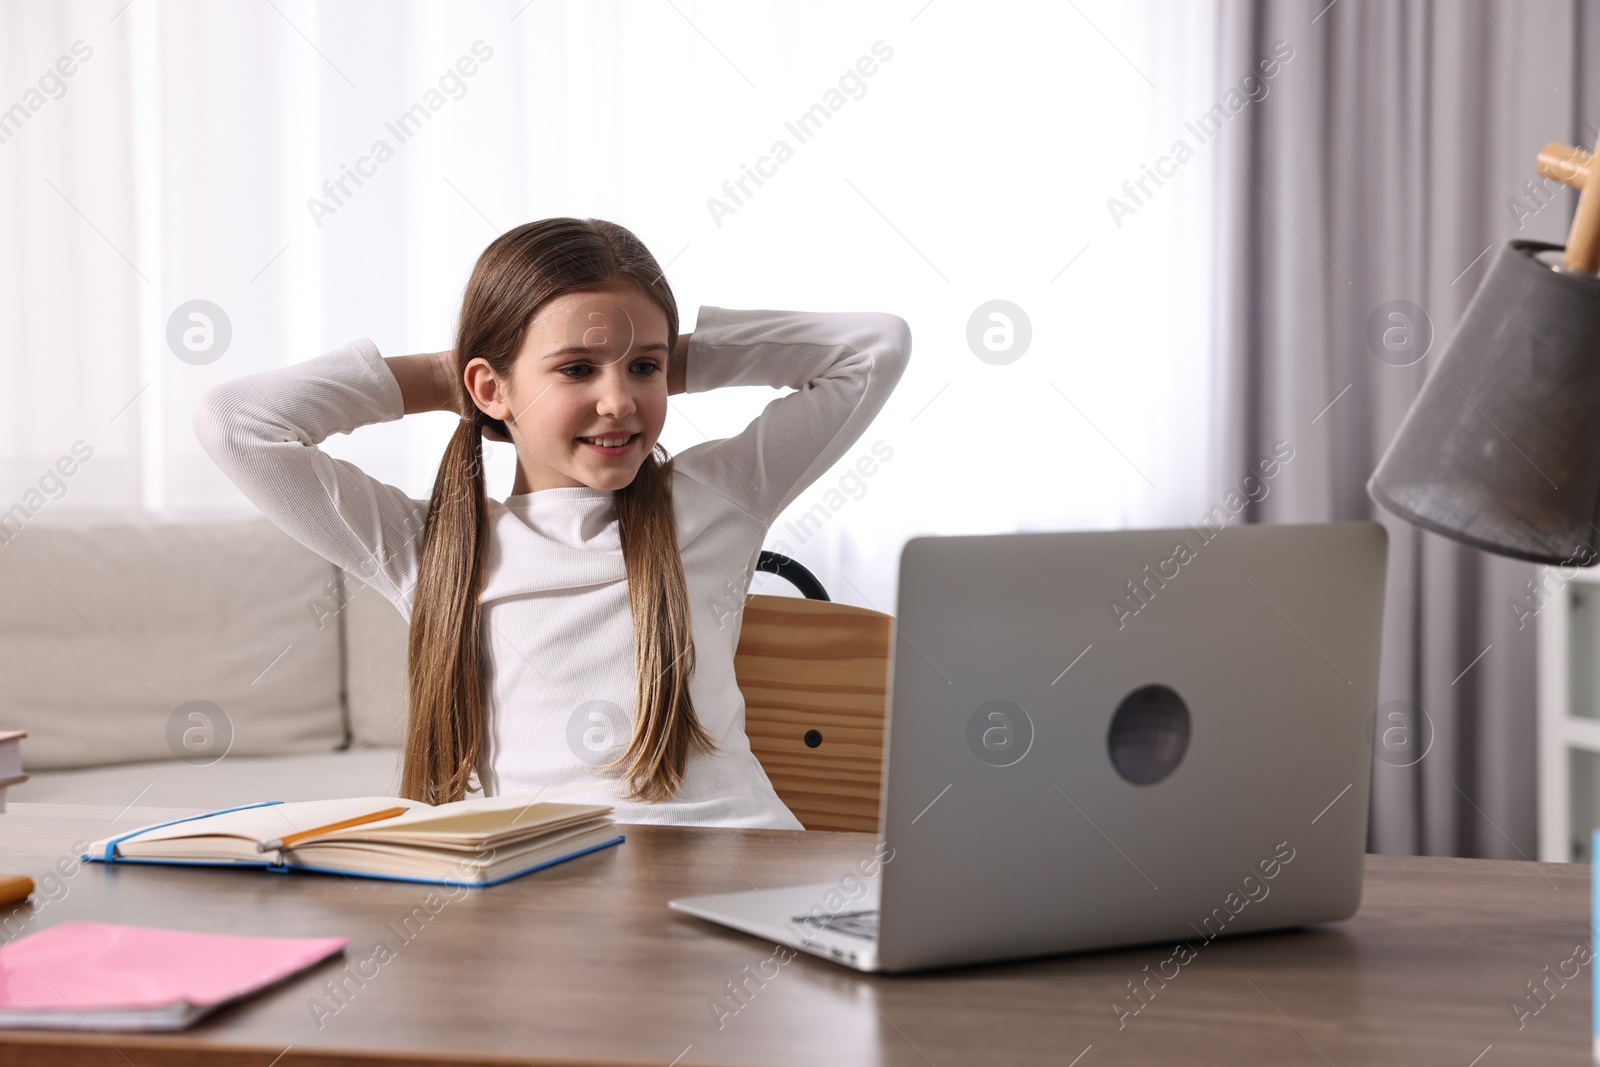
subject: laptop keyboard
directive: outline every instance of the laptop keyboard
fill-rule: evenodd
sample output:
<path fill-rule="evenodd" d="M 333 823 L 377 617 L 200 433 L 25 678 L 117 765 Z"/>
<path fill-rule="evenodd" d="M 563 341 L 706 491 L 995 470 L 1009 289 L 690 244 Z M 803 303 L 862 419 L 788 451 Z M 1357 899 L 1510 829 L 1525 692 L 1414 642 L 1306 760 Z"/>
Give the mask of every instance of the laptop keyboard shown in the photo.
<path fill-rule="evenodd" d="M 877 909 L 850 912 L 842 912 L 827 916 L 804 915 L 793 917 L 792 921 L 803 925 L 815 932 L 826 930 L 841 933 L 871 941 L 877 940 L 879 913 Z"/>

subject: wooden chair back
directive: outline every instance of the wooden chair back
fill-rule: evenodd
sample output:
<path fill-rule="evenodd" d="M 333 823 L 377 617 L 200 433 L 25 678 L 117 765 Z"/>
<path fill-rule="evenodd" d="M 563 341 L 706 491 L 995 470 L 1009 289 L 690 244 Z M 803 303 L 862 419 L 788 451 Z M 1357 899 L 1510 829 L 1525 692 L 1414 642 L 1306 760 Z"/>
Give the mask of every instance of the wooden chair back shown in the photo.
<path fill-rule="evenodd" d="M 821 600 L 757 594 L 747 596 L 735 659 L 736 679 L 746 701 L 745 729 L 752 748 L 779 796 L 807 830 L 878 831 L 892 617 L 869 609 Z"/>

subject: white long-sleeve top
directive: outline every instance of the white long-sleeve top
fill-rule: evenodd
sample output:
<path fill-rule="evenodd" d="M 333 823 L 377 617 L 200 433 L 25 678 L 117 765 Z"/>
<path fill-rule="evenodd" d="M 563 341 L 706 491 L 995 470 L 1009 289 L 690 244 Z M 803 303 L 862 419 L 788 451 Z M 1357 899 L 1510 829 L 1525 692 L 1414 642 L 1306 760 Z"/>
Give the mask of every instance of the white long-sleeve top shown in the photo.
<path fill-rule="evenodd" d="M 857 441 L 890 396 L 910 357 L 910 332 L 904 320 L 890 314 L 731 310 L 702 306 L 688 349 L 686 391 L 693 393 L 737 384 L 793 387 L 732 438 L 704 441 L 675 455 L 673 498 L 690 604 L 696 664 L 689 686 L 699 721 L 718 746 L 714 755 L 691 751 L 678 795 L 656 804 L 627 800 L 620 772 L 594 770 L 626 747 L 636 710 L 634 633 L 612 491 L 579 486 L 547 489 L 489 500 L 486 584 L 481 598 L 487 748 L 479 768 L 485 795 L 536 793 L 542 798 L 613 805 L 617 822 L 801 829 L 750 750 L 733 666 L 745 598 L 766 533 L 775 518 Z M 298 541 L 377 588 L 409 622 L 428 505 L 317 448 L 329 435 L 403 417 L 402 391 L 372 342 L 362 337 L 317 358 L 225 382 L 204 393 L 193 414 L 200 444 L 249 500 Z"/>

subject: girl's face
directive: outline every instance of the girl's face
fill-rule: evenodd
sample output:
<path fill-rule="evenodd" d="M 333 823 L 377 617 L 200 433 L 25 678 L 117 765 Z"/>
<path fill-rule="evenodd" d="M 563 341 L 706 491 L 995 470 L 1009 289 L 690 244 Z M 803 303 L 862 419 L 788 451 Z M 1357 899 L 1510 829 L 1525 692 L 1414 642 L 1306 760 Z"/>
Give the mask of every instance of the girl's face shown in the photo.
<path fill-rule="evenodd" d="M 612 287 L 568 293 L 546 304 L 530 323 L 508 379 L 498 379 L 483 358 L 471 360 L 465 370 L 467 388 L 482 411 L 506 423 L 519 455 L 513 495 L 560 487 L 589 487 L 611 491 L 629 486 L 660 435 L 668 409 L 668 342 L 666 314 L 636 283 L 622 283 Z M 621 448 L 603 448 L 586 443 L 585 438 L 629 438 Z"/>

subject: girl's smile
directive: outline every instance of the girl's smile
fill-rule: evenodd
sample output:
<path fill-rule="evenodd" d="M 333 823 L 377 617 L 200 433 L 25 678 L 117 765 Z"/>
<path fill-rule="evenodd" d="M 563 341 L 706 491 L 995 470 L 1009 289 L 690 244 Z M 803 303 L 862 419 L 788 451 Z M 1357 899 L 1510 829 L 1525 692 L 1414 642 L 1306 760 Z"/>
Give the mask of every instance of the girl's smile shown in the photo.
<path fill-rule="evenodd" d="M 585 446 L 605 457 L 620 457 L 628 454 L 639 438 L 639 433 L 628 435 L 621 435 L 617 434 L 607 435 L 600 439 L 606 441 L 619 441 L 623 443 L 612 446 L 597 443 L 596 439 L 586 438 L 579 439 Z"/>

